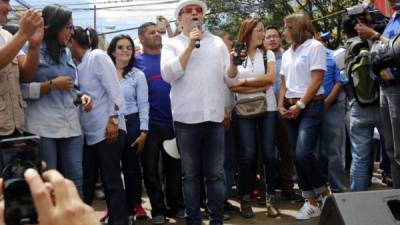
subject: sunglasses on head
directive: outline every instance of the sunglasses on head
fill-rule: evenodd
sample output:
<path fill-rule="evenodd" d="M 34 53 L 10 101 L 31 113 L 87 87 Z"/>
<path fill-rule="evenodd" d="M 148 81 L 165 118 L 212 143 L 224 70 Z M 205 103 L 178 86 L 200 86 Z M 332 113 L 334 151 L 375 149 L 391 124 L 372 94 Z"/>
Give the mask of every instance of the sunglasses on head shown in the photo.
<path fill-rule="evenodd" d="M 183 13 L 191 14 L 193 11 L 194 10 L 198 13 L 200 14 L 203 13 L 203 8 L 201 7 L 185 7 L 187 8 L 183 8 L 180 12 L 180 14 L 185 14 Z"/>
<path fill-rule="evenodd" d="M 127 49 L 125 50 L 132 51 L 133 49 L 133 47 L 131 46 L 126 46 L 120 45 L 116 47 L 118 48 L 116 49 L 120 50 Z"/>

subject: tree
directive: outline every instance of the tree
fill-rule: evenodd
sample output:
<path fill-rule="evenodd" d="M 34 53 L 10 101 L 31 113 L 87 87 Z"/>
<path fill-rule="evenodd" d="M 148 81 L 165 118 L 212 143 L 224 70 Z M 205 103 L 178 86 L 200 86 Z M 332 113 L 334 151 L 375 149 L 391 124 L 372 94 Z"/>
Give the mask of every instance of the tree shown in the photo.
<path fill-rule="evenodd" d="M 325 32 L 330 31 L 334 37 L 333 43 L 340 43 L 340 26 L 343 14 L 346 7 L 354 5 L 359 2 L 356 0 L 295 0 L 290 1 L 284 0 L 205 0 L 211 12 L 207 16 L 208 25 L 211 30 L 216 29 L 224 30 L 230 32 L 234 38 L 235 37 L 241 22 L 248 17 L 251 16 L 260 18 L 264 20 L 266 24 L 273 25 L 279 27 L 283 27 L 284 17 L 295 12 L 301 12 L 307 15 Z"/>

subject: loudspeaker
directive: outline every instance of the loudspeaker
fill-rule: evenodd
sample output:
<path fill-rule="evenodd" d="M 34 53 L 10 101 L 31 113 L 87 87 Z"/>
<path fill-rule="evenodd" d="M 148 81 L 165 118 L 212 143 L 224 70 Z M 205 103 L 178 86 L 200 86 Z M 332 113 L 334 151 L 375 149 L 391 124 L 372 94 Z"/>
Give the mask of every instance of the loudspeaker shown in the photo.
<path fill-rule="evenodd" d="M 319 225 L 400 225 L 400 189 L 395 190 L 370 191 L 364 192 L 354 192 L 334 194 L 327 199 L 321 213 Z"/>

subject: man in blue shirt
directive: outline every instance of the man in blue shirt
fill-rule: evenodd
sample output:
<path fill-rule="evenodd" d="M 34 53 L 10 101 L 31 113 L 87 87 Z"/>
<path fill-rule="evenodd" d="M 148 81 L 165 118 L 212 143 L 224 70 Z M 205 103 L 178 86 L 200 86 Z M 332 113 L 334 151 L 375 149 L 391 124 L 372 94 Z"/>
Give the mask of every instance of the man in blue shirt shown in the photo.
<path fill-rule="evenodd" d="M 344 94 L 340 76 L 340 71 L 337 66 L 333 56 L 334 52 L 333 50 L 327 48 L 327 70 L 326 70 L 323 81 L 324 93 L 324 114 L 322 124 L 321 135 L 318 156 L 323 173 L 330 185 L 332 192 L 343 192 L 344 188 L 344 169 L 342 161 L 342 155 L 341 153 L 345 127 L 344 121 L 345 117 L 345 94 Z M 322 36 L 318 38 L 326 48 L 329 39 L 327 39 Z"/>
<path fill-rule="evenodd" d="M 385 145 L 388 155 L 391 160 L 391 170 L 394 188 L 400 188 L 400 74 L 398 74 L 392 79 L 381 82 L 381 116 L 383 127 L 383 132 L 385 139 Z M 362 25 L 358 25 L 356 28 L 360 36 L 364 37 L 371 40 L 380 40 L 378 41 L 386 42 L 393 38 L 400 33 L 400 2 L 396 0 L 389 0 L 391 8 L 395 10 L 395 12 L 385 29 L 382 35 L 374 30 Z"/>
<path fill-rule="evenodd" d="M 137 67 L 144 71 L 148 84 L 150 109 L 149 132 L 146 142 L 145 149 L 142 154 L 142 161 L 144 177 L 144 181 L 150 201 L 152 209 L 152 224 L 164 224 L 166 215 L 173 217 L 184 218 L 184 206 L 182 194 L 181 175 L 180 160 L 172 158 L 163 149 L 163 141 L 175 138 L 173 126 L 171 107 L 169 96 L 171 85 L 162 80 L 160 70 L 161 49 L 162 43 L 156 24 L 150 22 L 141 25 L 138 31 L 140 40 L 143 46 L 143 54 L 136 57 L 137 61 Z M 165 189 L 166 193 L 163 193 L 162 184 L 159 174 L 159 161 L 160 152 L 164 166 L 162 169 L 166 179 Z M 167 201 L 167 206 L 164 202 L 164 194 Z"/>

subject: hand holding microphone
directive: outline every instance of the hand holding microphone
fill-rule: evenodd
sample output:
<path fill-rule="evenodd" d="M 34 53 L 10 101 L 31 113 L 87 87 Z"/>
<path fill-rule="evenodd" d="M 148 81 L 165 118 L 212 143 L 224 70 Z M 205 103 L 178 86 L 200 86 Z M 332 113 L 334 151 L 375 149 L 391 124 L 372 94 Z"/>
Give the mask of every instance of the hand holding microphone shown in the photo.
<path fill-rule="evenodd" d="M 195 20 L 194 22 L 193 20 L 192 27 L 193 28 L 192 31 L 190 33 L 190 38 L 193 43 L 194 40 L 194 45 L 196 48 L 200 48 L 200 41 L 202 37 L 201 23 L 199 21 Z"/>

